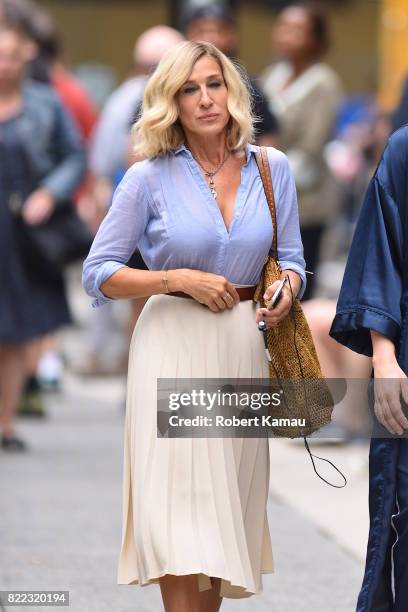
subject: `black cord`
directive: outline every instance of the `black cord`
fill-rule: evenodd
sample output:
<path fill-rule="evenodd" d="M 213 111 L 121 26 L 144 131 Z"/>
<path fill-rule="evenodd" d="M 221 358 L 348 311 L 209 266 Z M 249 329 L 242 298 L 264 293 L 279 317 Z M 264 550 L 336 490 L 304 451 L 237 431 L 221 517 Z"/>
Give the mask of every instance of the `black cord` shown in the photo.
<path fill-rule="evenodd" d="M 327 484 L 335 488 L 341 488 L 345 487 L 347 483 L 347 479 L 338 467 L 331 461 L 325 458 L 320 457 L 311 453 L 307 440 L 307 436 L 303 436 L 304 442 L 306 449 L 310 456 L 314 471 L 319 478 Z M 321 476 L 318 472 L 316 468 L 315 463 L 313 458 L 315 458 L 328 463 L 341 475 L 344 480 L 344 484 L 338 485 L 331 483 Z"/>
<path fill-rule="evenodd" d="M 339 468 L 330 460 L 314 455 L 310 450 L 306 435 L 302 434 L 302 437 L 304 441 L 305 447 L 310 457 L 314 471 L 321 480 L 334 488 L 342 488 L 346 486 L 347 482 L 346 478 Z M 314 458 L 328 463 L 341 475 L 344 480 L 343 485 L 337 485 L 330 482 L 320 475 L 315 464 Z M 293 342 L 297 356 L 303 385 L 303 389 L 305 406 L 307 405 L 307 397 L 305 385 L 305 379 L 302 364 L 296 340 L 297 330 L 296 318 L 294 314 L 293 307 L 294 299 L 292 287 L 289 275 L 287 275 L 292 299 L 292 302 L 290 311 L 294 325 L 294 335 Z M 265 348 L 267 355 L 276 377 L 282 388 L 281 381 L 269 353 L 267 339 L 267 330 L 266 325 L 261 330 L 263 334 Z M 310 416 L 308 417 L 309 423 L 309 428 L 311 425 Z"/>

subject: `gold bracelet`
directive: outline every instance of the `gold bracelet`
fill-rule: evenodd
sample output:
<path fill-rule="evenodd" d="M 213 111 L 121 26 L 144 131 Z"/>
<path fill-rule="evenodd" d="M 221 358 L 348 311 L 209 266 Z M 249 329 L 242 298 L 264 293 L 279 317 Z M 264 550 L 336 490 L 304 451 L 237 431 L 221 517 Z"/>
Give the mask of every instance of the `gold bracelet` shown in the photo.
<path fill-rule="evenodd" d="M 162 283 L 165 290 L 165 293 L 170 293 L 168 285 L 167 271 L 164 271 L 164 273 L 161 280 L 162 280 Z"/>

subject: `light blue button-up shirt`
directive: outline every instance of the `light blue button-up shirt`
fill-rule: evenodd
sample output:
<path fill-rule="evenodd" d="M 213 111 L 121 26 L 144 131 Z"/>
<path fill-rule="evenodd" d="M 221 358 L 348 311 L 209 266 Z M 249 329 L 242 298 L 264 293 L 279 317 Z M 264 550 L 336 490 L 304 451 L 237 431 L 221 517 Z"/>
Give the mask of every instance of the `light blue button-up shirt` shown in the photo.
<path fill-rule="evenodd" d="M 112 300 L 101 292 L 100 287 L 110 276 L 126 265 L 134 250 L 138 247 L 149 270 L 163 270 L 190 268 L 222 275 L 236 285 L 257 285 L 265 259 L 272 245 L 272 221 L 255 157 L 256 146 L 250 144 L 246 146 L 246 162 L 241 169 L 241 182 L 237 192 L 231 224 L 226 228 L 220 209 L 190 151 L 183 145 L 169 154 L 135 163 L 128 171 L 114 193 L 112 204 L 96 235 L 89 254 L 83 265 L 83 285 L 87 293 L 96 298 L 92 305 L 97 306 Z M 299 226 L 297 200 L 294 179 L 285 154 L 271 147 L 267 148 L 275 197 L 278 232 L 278 257 L 282 269 L 292 269 L 300 275 L 302 282 L 299 297 L 303 295 L 306 283 L 305 264 Z"/>

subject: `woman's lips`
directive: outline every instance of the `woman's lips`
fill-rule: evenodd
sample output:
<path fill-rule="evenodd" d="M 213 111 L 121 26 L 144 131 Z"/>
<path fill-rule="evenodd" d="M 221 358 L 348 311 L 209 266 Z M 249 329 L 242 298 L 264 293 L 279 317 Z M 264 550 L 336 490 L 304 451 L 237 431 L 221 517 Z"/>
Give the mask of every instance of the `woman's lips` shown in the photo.
<path fill-rule="evenodd" d="M 207 114 L 209 115 L 205 115 L 198 118 L 205 121 L 215 120 L 214 119 L 218 118 L 219 115 L 217 114 Z"/>

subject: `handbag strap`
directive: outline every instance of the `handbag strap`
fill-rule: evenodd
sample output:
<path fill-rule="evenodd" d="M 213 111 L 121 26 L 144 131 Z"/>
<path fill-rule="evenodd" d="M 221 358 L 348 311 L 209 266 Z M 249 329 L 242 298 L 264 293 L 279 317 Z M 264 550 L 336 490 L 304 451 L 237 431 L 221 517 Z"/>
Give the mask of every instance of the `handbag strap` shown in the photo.
<path fill-rule="evenodd" d="M 262 181 L 265 194 L 268 204 L 273 224 L 273 234 L 272 253 L 274 258 L 278 260 L 277 228 L 276 210 L 274 193 L 267 151 L 266 147 L 259 147 L 259 151 L 255 153 L 257 164 Z"/>

